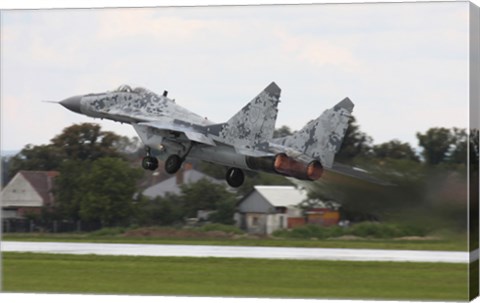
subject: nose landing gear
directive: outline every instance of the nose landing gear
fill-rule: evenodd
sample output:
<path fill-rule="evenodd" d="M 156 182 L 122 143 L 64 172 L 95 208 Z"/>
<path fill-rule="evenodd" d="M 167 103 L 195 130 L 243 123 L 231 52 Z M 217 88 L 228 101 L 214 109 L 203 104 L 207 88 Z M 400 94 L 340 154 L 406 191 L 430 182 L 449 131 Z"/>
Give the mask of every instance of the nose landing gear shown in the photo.
<path fill-rule="evenodd" d="M 142 159 L 142 166 L 144 169 L 153 171 L 157 169 L 158 167 L 158 161 L 155 157 L 149 156 L 147 156 Z"/>
<path fill-rule="evenodd" d="M 142 166 L 144 169 L 153 171 L 157 169 L 158 167 L 158 161 L 156 157 L 151 156 L 149 147 L 146 147 L 147 156 L 142 159 Z"/>

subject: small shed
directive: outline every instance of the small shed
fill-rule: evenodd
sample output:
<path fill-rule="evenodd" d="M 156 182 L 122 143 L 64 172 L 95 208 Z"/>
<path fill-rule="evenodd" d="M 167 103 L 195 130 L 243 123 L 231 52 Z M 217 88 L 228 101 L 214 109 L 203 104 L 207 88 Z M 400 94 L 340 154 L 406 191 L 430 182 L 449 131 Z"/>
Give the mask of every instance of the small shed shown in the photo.
<path fill-rule="evenodd" d="M 311 199 L 305 201 L 302 205 L 304 209 L 305 223 L 310 224 L 318 225 L 326 227 L 339 224 L 340 219 L 340 214 L 339 210 L 341 206 L 340 204 L 334 201 L 327 201 L 325 202 L 318 199 Z"/>
<path fill-rule="evenodd" d="M 298 218 L 302 217 L 301 209 L 296 206 L 308 197 L 306 192 L 298 189 L 293 186 L 254 186 L 254 190 L 244 197 L 237 205 L 236 221 L 238 226 L 250 233 L 261 234 L 270 234 L 276 230 L 290 227 L 288 225 L 291 218 Z"/>

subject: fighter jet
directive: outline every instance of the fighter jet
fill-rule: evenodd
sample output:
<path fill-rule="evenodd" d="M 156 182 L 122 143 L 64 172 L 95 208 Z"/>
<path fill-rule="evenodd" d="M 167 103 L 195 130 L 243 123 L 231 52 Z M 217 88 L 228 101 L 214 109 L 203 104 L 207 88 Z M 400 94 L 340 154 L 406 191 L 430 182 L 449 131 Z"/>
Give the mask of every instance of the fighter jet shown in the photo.
<path fill-rule="evenodd" d="M 142 167 L 147 170 L 156 170 L 159 162 L 152 152 L 154 149 L 165 162 L 165 171 L 170 174 L 176 173 L 187 158 L 198 159 L 226 166 L 226 182 L 233 187 L 240 187 L 244 181 L 244 170 L 262 171 L 292 177 L 297 179 L 314 181 L 321 177 L 325 168 L 331 168 L 334 161 L 334 155 L 340 148 L 354 104 L 347 97 L 331 108 L 326 110 L 317 118 L 309 122 L 300 130 L 291 135 L 280 138 L 273 138 L 281 89 L 273 82 L 225 123 L 215 123 L 180 106 L 168 97 L 167 90 L 161 96 L 144 88 L 132 88 L 124 84 L 114 91 L 74 96 L 59 102 L 63 106 L 74 112 L 95 118 L 107 119 L 132 125 L 145 145 L 146 155 L 142 161 Z"/>

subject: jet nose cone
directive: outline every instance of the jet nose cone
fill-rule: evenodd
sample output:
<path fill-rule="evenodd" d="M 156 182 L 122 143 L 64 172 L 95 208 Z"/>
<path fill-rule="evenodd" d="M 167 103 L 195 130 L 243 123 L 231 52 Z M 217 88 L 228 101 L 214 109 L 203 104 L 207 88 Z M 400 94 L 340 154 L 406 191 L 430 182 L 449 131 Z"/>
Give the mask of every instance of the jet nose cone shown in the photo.
<path fill-rule="evenodd" d="M 74 96 L 61 101 L 60 104 L 66 108 L 72 111 L 77 113 L 81 113 L 80 104 L 81 96 Z"/>

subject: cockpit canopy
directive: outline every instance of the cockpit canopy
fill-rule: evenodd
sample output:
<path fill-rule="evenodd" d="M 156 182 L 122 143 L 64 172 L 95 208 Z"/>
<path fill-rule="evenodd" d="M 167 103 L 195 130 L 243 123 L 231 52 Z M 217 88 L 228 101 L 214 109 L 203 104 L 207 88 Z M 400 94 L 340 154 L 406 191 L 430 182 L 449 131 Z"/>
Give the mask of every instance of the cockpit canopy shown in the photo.
<path fill-rule="evenodd" d="M 114 92 L 127 92 L 129 93 L 133 91 L 129 85 L 121 85 L 121 86 L 114 90 Z"/>
<path fill-rule="evenodd" d="M 141 94 L 150 93 L 150 91 L 146 89 L 141 87 L 137 87 L 133 89 L 128 85 L 121 85 L 121 86 L 117 88 L 114 92 L 118 92 L 135 93 Z"/>

